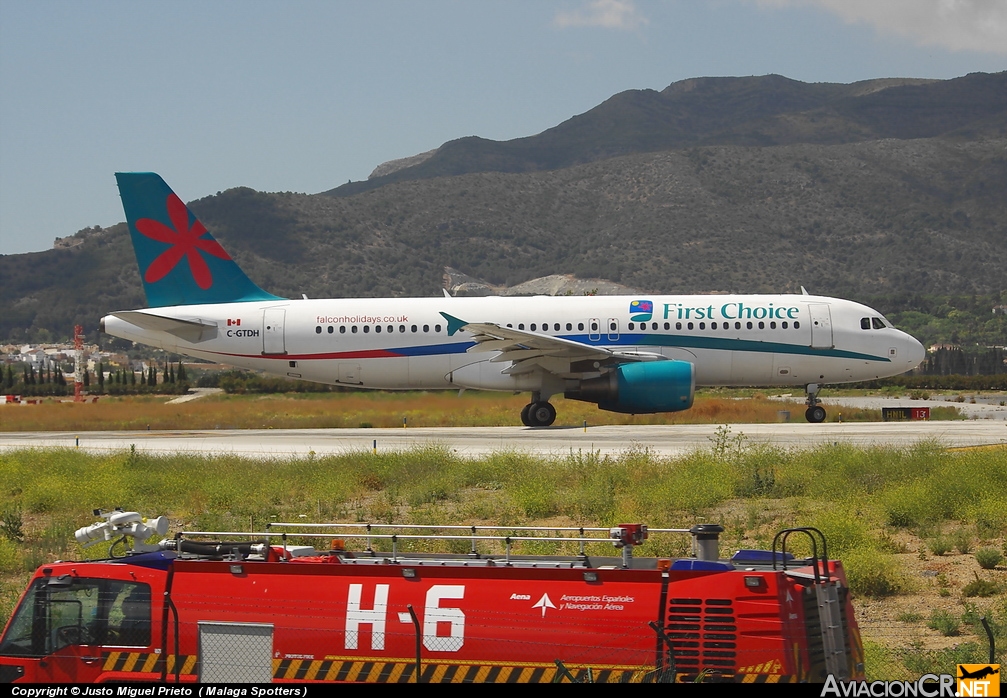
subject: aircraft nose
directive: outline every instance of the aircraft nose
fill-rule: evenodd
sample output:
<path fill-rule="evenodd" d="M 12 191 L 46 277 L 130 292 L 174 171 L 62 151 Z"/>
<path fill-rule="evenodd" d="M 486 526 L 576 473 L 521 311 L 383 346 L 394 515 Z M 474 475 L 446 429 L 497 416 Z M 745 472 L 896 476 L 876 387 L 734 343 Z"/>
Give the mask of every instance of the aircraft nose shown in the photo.
<path fill-rule="evenodd" d="M 919 341 L 912 337 L 907 335 L 908 345 L 909 345 L 906 354 L 910 365 L 913 369 L 920 364 L 926 358 L 926 351 L 922 344 Z"/>

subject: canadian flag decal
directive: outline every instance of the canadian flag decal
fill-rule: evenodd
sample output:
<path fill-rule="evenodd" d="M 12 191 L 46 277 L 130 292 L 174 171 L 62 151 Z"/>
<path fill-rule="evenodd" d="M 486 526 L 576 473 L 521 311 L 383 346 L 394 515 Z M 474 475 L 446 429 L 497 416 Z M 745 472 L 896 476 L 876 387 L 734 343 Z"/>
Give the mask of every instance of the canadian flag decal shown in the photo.
<path fill-rule="evenodd" d="M 238 319 L 229 319 L 231 318 L 227 319 L 227 326 L 240 326 L 242 320 Z"/>

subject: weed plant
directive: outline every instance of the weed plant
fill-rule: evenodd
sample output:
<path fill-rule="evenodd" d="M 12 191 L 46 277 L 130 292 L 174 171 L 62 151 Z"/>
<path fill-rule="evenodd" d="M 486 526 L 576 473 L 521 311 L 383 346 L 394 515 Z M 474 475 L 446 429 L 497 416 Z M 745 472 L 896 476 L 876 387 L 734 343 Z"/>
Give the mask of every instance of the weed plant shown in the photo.
<path fill-rule="evenodd" d="M 965 528 L 963 527 L 956 530 L 954 536 L 954 544 L 959 553 L 966 555 L 971 553 L 973 539 L 971 533 Z"/>
<path fill-rule="evenodd" d="M 1004 559 L 1000 551 L 993 547 L 982 547 L 977 550 L 975 554 L 976 559 L 981 568 L 989 570 L 996 568 Z"/>
<path fill-rule="evenodd" d="M 952 550 L 952 542 L 947 537 L 939 536 L 929 541 L 928 546 L 931 553 L 937 556 L 943 556 Z"/>
<path fill-rule="evenodd" d="M 931 613 L 930 617 L 927 623 L 927 627 L 938 632 L 947 637 L 960 635 L 961 622 L 955 615 L 948 611 L 941 609 L 934 609 Z"/>
<path fill-rule="evenodd" d="M 977 572 L 975 578 L 962 588 L 962 595 L 967 598 L 976 597 L 992 597 L 1002 591 L 1001 585 L 992 579 L 980 578 Z"/>

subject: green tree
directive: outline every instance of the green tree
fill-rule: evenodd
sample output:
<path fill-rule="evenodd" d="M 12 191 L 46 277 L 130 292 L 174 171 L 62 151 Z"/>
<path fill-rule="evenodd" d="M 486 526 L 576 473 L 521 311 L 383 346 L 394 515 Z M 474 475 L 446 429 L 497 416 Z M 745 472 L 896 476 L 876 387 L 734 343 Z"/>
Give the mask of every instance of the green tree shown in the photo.
<path fill-rule="evenodd" d="M 187 376 L 183 363 L 179 359 L 178 366 L 178 374 L 177 372 L 179 382 L 186 382 Z"/>
<path fill-rule="evenodd" d="M 96 371 L 99 390 L 102 391 L 104 390 L 104 372 L 103 363 L 99 362 L 97 366 L 97 371 Z"/>

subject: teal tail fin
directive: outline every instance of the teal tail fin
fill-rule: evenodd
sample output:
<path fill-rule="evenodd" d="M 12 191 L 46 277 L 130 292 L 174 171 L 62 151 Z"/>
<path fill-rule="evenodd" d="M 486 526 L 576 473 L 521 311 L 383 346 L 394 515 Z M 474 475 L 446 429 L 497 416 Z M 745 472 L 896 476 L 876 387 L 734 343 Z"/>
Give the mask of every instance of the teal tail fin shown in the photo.
<path fill-rule="evenodd" d="M 152 307 L 249 301 L 276 300 L 281 299 L 264 291 L 252 282 L 159 175 L 152 173 L 115 173 L 148 305 Z"/>

